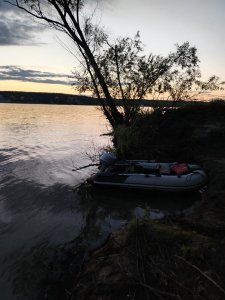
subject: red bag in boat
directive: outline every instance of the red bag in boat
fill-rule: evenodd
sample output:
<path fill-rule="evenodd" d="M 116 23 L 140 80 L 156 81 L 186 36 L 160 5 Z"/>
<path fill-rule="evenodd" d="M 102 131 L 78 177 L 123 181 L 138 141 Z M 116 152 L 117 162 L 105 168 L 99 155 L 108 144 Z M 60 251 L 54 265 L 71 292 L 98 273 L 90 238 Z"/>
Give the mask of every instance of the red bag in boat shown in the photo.
<path fill-rule="evenodd" d="M 187 164 L 183 163 L 179 164 L 178 164 L 171 166 L 171 172 L 177 174 L 175 175 L 180 175 L 188 173 L 189 169 Z"/>

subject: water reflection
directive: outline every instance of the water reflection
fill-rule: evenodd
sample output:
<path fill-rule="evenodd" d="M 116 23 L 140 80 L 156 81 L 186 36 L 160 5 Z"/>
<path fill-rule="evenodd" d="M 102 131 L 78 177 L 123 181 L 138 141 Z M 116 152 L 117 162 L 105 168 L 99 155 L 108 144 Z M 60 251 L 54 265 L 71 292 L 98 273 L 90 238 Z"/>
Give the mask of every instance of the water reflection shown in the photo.
<path fill-rule="evenodd" d="M 93 107 L 85 107 L 42 105 L 1 104 L 0 109 L 0 216 L 0 247 L 1 251 L 0 262 L 0 282 L 1 300 L 22 298 L 31 300 L 36 298 L 37 290 L 32 290 L 32 277 L 30 273 L 38 273 L 38 263 L 34 263 L 42 252 L 37 249 L 42 249 L 50 259 L 52 253 L 67 242 L 74 240 L 82 232 L 86 217 L 84 210 L 80 208 L 78 198 L 74 193 L 72 188 L 86 178 L 91 170 L 87 170 L 75 174 L 72 170 L 75 164 L 80 165 L 90 163 L 85 153 L 94 139 L 98 145 L 109 144 L 109 138 L 99 136 L 107 130 L 105 120 L 101 117 L 101 113 Z M 24 289 L 24 294 L 30 285 L 31 291 L 26 296 L 19 293 Z M 28 283 L 24 279 L 31 277 Z M 29 264 L 32 269 L 25 267 Z M 24 263 L 28 259 L 29 263 Z"/>
<path fill-rule="evenodd" d="M 80 234 L 85 222 L 85 217 L 74 197 L 74 191 L 68 186 L 56 184 L 49 188 L 44 187 L 33 182 L 22 181 L 16 183 L 12 186 L 6 186 L 1 189 L 1 223 L 0 240 L 1 248 L 0 271 L 1 276 L 0 290 L 9 293 L 14 288 L 14 284 L 20 282 L 23 288 L 25 285 L 32 286 L 35 282 L 32 283 L 32 277 L 27 281 L 22 282 L 26 276 L 30 277 L 29 273 L 45 272 L 45 269 L 40 270 L 36 260 L 42 260 L 42 255 L 38 258 L 36 248 L 38 249 L 40 244 L 45 250 L 44 252 L 47 256 L 48 249 L 51 249 L 48 255 L 48 260 L 51 261 L 52 253 L 59 247 L 57 246 L 72 240 Z M 12 299 L 18 297 L 6 294 L 4 299 Z M 28 299 L 35 299 L 35 291 L 33 290 L 34 295 L 29 295 Z M 29 261 L 30 265 L 24 265 L 24 261 Z M 33 265 L 37 264 L 35 269 L 31 269 Z M 10 288 L 9 282 L 14 283 Z"/>

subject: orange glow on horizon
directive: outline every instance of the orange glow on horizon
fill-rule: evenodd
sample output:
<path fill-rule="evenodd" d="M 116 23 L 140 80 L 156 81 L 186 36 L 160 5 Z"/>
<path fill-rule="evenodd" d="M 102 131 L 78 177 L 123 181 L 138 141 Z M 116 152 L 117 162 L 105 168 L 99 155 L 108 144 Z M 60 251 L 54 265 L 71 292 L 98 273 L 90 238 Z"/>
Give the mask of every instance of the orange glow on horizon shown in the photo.
<path fill-rule="evenodd" d="M 53 84 L 36 83 L 30 82 L 23 82 L 19 81 L 9 80 L 1 81 L 0 79 L 0 91 L 13 91 L 32 92 L 37 92 L 56 93 L 73 94 L 77 94 L 76 90 L 71 86 L 70 85 L 66 86 L 67 85 Z"/>

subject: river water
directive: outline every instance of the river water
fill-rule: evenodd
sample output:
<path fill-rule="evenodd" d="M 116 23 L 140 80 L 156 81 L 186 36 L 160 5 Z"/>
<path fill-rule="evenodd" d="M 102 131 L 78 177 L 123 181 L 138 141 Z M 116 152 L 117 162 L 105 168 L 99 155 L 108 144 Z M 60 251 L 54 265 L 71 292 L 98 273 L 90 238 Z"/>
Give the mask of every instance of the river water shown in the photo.
<path fill-rule="evenodd" d="M 59 249 L 71 249 L 80 248 L 84 253 L 86 249 L 93 249 L 102 243 L 110 232 L 121 227 L 133 216 L 141 216 L 147 213 L 151 218 L 158 218 L 162 216 L 162 211 L 173 211 L 182 209 L 191 204 L 180 199 L 169 199 L 163 196 L 136 193 L 118 192 L 91 194 L 86 196 L 74 189 L 96 170 L 95 167 L 85 169 L 75 172 L 71 169 L 91 163 L 88 153 L 92 155 L 96 147 L 104 147 L 110 144 L 110 137 L 101 135 L 108 132 L 107 124 L 101 112 L 94 107 L 85 106 L 0 104 L 0 300 L 7 300 L 21 299 L 25 300 L 42 299 L 50 299 L 40 293 L 40 280 L 48 278 L 53 269 L 58 274 L 63 267 L 52 268 L 52 262 L 62 256 Z M 55 275 L 54 280 L 60 282 L 61 275 Z M 62 262 L 66 268 L 66 259 Z"/>

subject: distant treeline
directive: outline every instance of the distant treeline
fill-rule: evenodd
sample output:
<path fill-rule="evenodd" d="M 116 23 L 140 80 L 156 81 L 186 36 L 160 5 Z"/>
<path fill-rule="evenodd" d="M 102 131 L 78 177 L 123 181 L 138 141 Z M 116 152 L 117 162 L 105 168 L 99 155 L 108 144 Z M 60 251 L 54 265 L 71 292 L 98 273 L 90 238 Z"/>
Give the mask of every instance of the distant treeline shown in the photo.
<path fill-rule="evenodd" d="M 98 99 L 91 97 L 79 95 L 64 94 L 56 93 L 52 93 L 30 92 L 26 92 L 2 91 L 0 94 L 0 103 L 7 103 L 42 104 L 53 104 L 76 105 L 94 105 L 92 106 L 100 105 Z M 146 107 L 158 107 L 171 106 L 174 101 L 164 100 L 143 100 L 142 105 Z M 122 105 L 121 100 L 116 100 L 118 106 Z"/>

